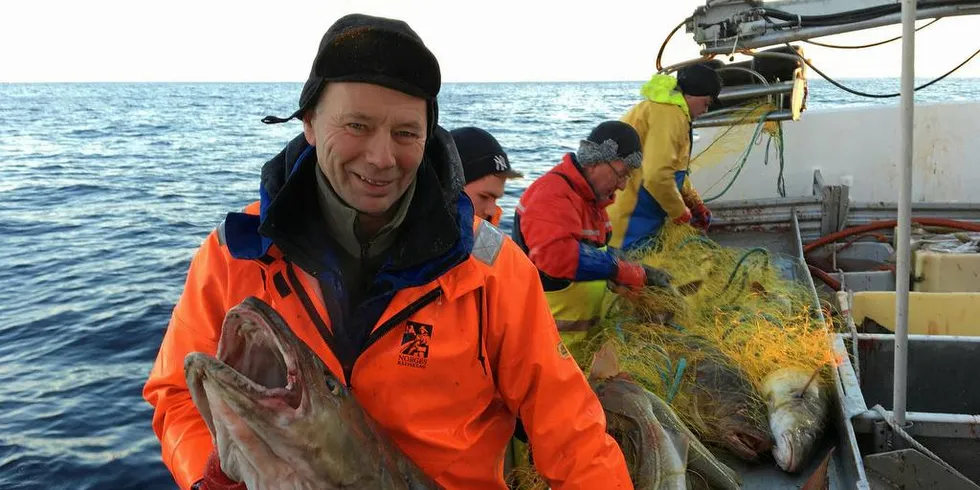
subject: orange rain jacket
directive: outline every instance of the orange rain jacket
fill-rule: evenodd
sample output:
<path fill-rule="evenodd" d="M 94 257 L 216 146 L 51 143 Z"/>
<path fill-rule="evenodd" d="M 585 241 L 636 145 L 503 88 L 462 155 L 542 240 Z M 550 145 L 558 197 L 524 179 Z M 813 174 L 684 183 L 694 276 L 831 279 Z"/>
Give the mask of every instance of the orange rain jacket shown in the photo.
<path fill-rule="evenodd" d="M 502 207 L 495 205 L 495 209 L 494 213 L 490 218 L 490 223 L 499 228 L 502 215 Z"/>
<path fill-rule="evenodd" d="M 152 426 L 161 443 L 163 460 L 183 490 L 199 480 L 212 447 L 211 435 L 191 399 L 184 377 L 183 358 L 191 351 L 215 353 L 224 312 L 250 295 L 263 299 L 281 313 L 299 337 L 344 381 L 364 408 L 422 470 L 448 489 L 506 489 L 502 472 L 504 449 L 514 432 L 517 415 L 524 421 L 538 470 L 554 489 L 632 489 L 623 454 L 614 440 L 606 434 L 604 411 L 580 370 L 561 343 L 535 268 L 513 242 L 488 223 L 473 216 L 472 204 L 461 190 L 461 168 L 445 150 L 451 142 L 427 153 L 406 221 L 410 232 L 398 242 L 402 253 L 449 246 L 422 264 L 377 273 L 384 294 L 361 304 L 350 318 L 371 317 L 373 307 L 379 310 L 365 346 L 345 362 L 341 323 L 331 323 L 336 302 L 321 300 L 321 286 L 330 268 L 319 268 L 289 230 L 298 230 L 296 213 L 316 206 L 303 206 L 300 196 L 313 194 L 316 156 L 301 135 L 264 167 L 260 198 L 242 213 L 232 213 L 210 234 L 192 260 L 184 291 L 176 306 L 143 394 L 154 409 Z M 403 353 L 411 329 L 429 329 L 428 350 Z M 442 216 L 430 209 L 433 202 L 445 208 Z M 450 138 L 440 127 L 434 136 Z"/>

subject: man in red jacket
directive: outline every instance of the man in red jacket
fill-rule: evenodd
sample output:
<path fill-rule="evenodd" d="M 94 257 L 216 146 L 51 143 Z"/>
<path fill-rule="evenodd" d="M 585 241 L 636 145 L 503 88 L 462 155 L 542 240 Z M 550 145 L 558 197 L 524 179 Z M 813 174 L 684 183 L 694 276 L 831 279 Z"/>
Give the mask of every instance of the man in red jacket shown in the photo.
<path fill-rule="evenodd" d="M 614 201 L 615 191 L 623 189 L 631 171 L 639 168 L 642 161 L 641 142 L 635 130 L 628 124 L 618 121 L 606 121 L 595 127 L 587 139 L 580 142 L 579 152 L 565 154 L 561 163 L 539 178 L 525 191 L 516 210 L 513 238 L 525 251 L 539 271 L 551 310 L 565 343 L 572 343 L 600 319 L 607 292 L 607 281 L 630 288 L 649 286 L 669 286 L 670 276 L 665 272 L 643 264 L 623 260 L 621 254 L 607 247 L 611 234 L 611 226 L 605 208 Z"/>

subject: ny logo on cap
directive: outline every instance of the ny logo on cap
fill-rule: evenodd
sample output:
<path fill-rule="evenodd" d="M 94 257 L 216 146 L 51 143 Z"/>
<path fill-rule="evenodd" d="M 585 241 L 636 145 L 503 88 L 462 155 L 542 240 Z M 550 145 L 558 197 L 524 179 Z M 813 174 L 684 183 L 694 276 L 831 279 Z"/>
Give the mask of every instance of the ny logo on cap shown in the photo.
<path fill-rule="evenodd" d="M 509 168 L 504 155 L 498 155 L 494 157 L 494 161 L 497 171 L 504 171 Z"/>

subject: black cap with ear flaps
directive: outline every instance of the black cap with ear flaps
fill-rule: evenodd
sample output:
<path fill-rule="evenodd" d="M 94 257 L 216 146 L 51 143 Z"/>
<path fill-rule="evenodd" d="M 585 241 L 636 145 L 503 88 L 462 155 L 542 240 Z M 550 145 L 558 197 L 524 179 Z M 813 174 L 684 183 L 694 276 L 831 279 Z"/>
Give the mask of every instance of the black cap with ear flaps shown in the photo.
<path fill-rule="evenodd" d="M 360 14 L 349 14 L 337 20 L 323 36 L 309 76 L 300 95 L 298 110 L 287 118 L 267 116 L 261 120 L 267 124 L 274 124 L 302 118 L 305 112 L 314 106 L 328 81 L 365 82 L 380 85 L 411 95 L 422 98 L 429 102 L 429 122 L 430 128 L 436 124 L 437 111 L 435 101 L 441 86 L 441 71 L 437 60 L 414 30 L 404 21 Z"/>
<path fill-rule="evenodd" d="M 576 156 L 580 165 L 585 166 L 606 162 L 621 160 L 630 168 L 635 169 L 640 168 L 642 161 L 642 145 L 639 135 L 631 125 L 617 120 L 609 120 L 601 123 L 594 128 L 586 140 L 580 141 L 579 151 Z"/>

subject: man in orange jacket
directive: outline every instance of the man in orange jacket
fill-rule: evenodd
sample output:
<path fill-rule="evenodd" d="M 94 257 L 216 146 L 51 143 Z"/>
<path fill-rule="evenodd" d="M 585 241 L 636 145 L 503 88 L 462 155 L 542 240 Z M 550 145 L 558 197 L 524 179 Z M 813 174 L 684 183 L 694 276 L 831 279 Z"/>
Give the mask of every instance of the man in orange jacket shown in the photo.
<path fill-rule="evenodd" d="M 602 408 L 584 376 L 561 343 L 535 269 L 518 247 L 490 224 L 474 216 L 471 202 L 462 191 L 462 169 L 452 139 L 437 123 L 441 76 L 437 60 L 406 22 L 355 14 L 340 18 L 323 37 L 296 111 L 288 118 L 266 117 L 268 124 L 302 119 L 304 130 L 263 166 L 259 199 L 240 212 L 229 213 L 197 251 L 142 395 L 154 408 L 152 427 L 161 444 L 163 460 L 181 489 L 244 488 L 224 474 L 207 427 L 193 403 L 184 379 L 183 359 L 191 351 L 215 353 L 222 320 L 229 308 L 254 295 L 274 307 L 296 333 L 349 388 L 367 413 L 424 472 L 446 488 L 503 488 L 502 455 L 519 416 L 525 424 L 539 473 L 556 489 L 632 488 L 623 454 L 607 431 Z M 429 349 L 411 352 L 401 344 L 409 328 L 427 331 Z"/>
<path fill-rule="evenodd" d="M 472 201 L 476 215 L 499 227 L 502 214 L 502 210 L 495 202 L 504 196 L 506 180 L 514 178 L 522 178 L 523 174 L 513 169 L 506 153 L 498 142 L 488 131 L 475 127 L 456 128 L 451 132 L 462 162 L 466 185 L 463 189 Z"/>

